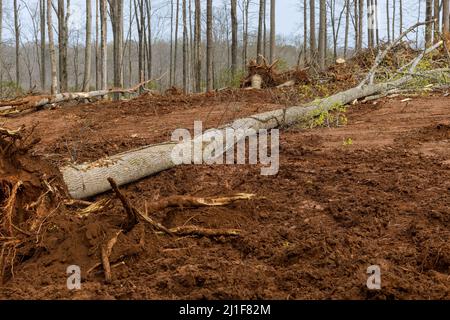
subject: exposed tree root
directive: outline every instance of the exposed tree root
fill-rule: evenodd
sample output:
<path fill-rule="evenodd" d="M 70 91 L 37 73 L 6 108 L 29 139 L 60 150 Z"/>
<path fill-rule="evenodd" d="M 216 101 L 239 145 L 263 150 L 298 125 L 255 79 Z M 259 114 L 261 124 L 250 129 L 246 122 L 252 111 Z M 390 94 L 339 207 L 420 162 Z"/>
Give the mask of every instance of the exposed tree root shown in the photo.
<path fill-rule="evenodd" d="M 105 275 L 105 279 L 106 283 L 110 283 L 112 278 L 110 261 L 109 258 L 111 254 L 113 248 L 117 241 L 118 237 L 122 231 L 123 230 L 118 230 L 115 234 L 103 247 L 102 245 L 101 253 L 102 263 Z"/>

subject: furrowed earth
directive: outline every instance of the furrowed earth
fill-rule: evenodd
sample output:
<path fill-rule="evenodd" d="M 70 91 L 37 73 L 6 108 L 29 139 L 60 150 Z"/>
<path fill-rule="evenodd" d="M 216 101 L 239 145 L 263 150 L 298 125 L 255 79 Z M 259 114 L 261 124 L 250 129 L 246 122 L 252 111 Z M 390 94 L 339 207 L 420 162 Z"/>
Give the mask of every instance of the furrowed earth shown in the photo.
<path fill-rule="evenodd" d="M 14 265 L 7 265 L 0 291 L 0 299 L 450 299 L 450 98 L 437 93 L 426 97 L 415 97 L 407 101 L 401 97 L 351 105 L 345 114 L 348 124 L 336 127 L 282 128 L 280 132 L 280 167 L 277 176 L 261 176 L 259 165 L 187 165 L 174 168 L 120 188 L 133 205 L 143 210 L 148 204 L 171 195 L 210 196 L 225 196 L 237 193 L 253 193 L 255 198 L 220 207 L 170 208 L 148 214 L 167 228 L 190 225 L 208 228 L 230 228 L 242 230 L 240 237 L 172 237 L 156 232 L 143 220 L 131 232 L 119 235 L 111 253 L 112 282 L 107 284 L 101 264 L 100 247 L 118 231 L 125 215 L 122 205 L 111 191 L 88 200 L 112 199 L 111 204 L 101 211 L 82 216 L 78 213 L 82 208 L 65 204 L 64 186 L 56 168 L 69 162 L 81 163 L 146 145 L 169 140 L 173 129 L 192 128 L 195 120 L 202 120 L 205 127 L 217 127 L 237 118 L 286 106 L 288 92 L 269 90 L 253 91 L 237 90 L 207 95 L 191 96 L 178 95 L 155 97 L 145 95 L 131 101 L 75 104 L 2 119 L 2 128 L 34 127 L 33 138 L 41 138 L 27 153 L 14 155 L 22 166 L 15 166 L 6 159 L 1 160 L 1 178 L 26 183 L 17 191 L 17 212 L 38 197 L 48 181 L 59 190 L 59 196 L 48 201 L 36 232 L 25 239 L 17 251 Z M 82 276 L 81 290 L 68 290 L 66 269 L 70 265 L 80 265 Z M 381 290 L 369 290 L 367 268 L 377 264 L 381 270 Z M 27 223 L 33 222 L 34 217 L 27 217 Z"/>

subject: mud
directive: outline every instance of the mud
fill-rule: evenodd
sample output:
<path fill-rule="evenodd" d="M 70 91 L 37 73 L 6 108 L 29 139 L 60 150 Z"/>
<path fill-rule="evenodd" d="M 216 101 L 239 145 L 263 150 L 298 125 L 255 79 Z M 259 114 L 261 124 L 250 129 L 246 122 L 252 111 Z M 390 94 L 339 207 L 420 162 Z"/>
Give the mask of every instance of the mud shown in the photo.
<path fill-rule="evenodd" d="M 281 131 L 280 168 L 277 176 L 260 176 L 260 167 L 247 165 L 221 166 L 187 166 L 174 168 L 122 188 L 129 200 L 142 211 L 149 203 L 171 195 L 220 196 L 243 192 L 257 194 L 256 198 L 222 207 L 198 208 L 170 208 L 148 214 L 168 228 L 190 224 L 206 228 L 232 228 L 241 230 L 241 237 L 169 237 L 154 231 L 143 221 L 130 232 L 120 234 L 110 257 L 113 280 L 107 285 L 100 262 L 100 247 L 120 229 L 126 215 L 119 201 L 110 193 L 89 200 L 113 199 L 111 204 L 101 211 L 82 216 L 80 212 L 83 206 L 61 204 L 42 224 L 34 251 L 20 257 L 0 289 L 0 299 L 17 299 L 450 299 L 450 142 L 449 131 L 450 97 L 429 96 L 402 103 L 400 98 L 352 106 L 347 113 L 348 125 L 336 128 L 288 129 Z M 81 105 L 46 111 L 7 120 L 6 126 L 11 128 L 40 121 L 35 134 L 43 140 L 31 152 L 53 168 L 69 160 L 84 161 L 149 143 L 165 140 L 173 128 L 193 126 L 193 120 L 205 120 L 211 127 L 240 116 L 277 108 L 284 104 L 267 98 L 273 94 L 265 90 L 261 97 L 253 93 L 226 99 L 210 97 L 182 101 L 183 96 L 167 101 L 150 97 L 126 102 Z M 82 273 L 82 290 L 69 291 L 66 286 L 66 267 L 74 264 L 80 266 Z M 371 291 L 366 288 L 367 267 L 378 264 L 381 268 L 382 291 Z"/>

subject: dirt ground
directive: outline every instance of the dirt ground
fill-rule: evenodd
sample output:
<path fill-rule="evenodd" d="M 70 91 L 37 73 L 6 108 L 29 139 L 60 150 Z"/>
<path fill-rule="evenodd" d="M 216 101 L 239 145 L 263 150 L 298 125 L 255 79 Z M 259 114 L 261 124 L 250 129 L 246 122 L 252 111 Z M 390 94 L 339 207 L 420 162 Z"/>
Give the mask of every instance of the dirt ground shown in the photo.
<path fill-rule="evenodd" d="M 403 102 L 398 98 L 354 105 L 347 111 L 348 124 L 339 128 L 283 129 L 280 136 L 280 170 L 276 176 L 260 176 L 260 167 L 251 165 L 187 166 L 175 168 L 121 188 L 137 208 L 170 195 L 220 196 L 243 192 L 257 194 L 256 198 L 222 207 L 200 208 L 172 208 L 151 214 L 167 228 L 189 224 L 209 228 L 234 228 L 242 231 L 242 236 L 210 238 L 187 237 L 173 238 L 155 232 L 142 222 L 129 233 L 120 235 L 111 255 L 113 281 L 106 285 L 101 267 L 86 272 L 100 262 L 99 247 L 117 231 L 125 215 L 120 202 L 108 193 L 89 200 L 113 198 L 112 207 L 84 218 L 76 214 L 78 209 L 63 205 L 47 214 L 34 250 L 22 255 L 9 276 L 0 287 L 0 299 L 450 299 L 450 98 L 438 94 Z M 193 120 L 203 120 L 207 127 L 218 126 L 238 117 L 281 107 L 285 104 L 286 96 L 267 91 L 241 93 L 237 91 L 202 97 L 155 99 L 147 96 L 127 102 L 77 105 L 36 112 L 16 118 L 5 118 L 1 126 L 11 128 L 38 123 L 34 135 L 43 139 L 31 150 L 34 157 L 54 168 L 69 161 L 83 162 L 151 143 L 166 141 L 175 128 L 193 128 Z M 81 266 L 83 280 L 81 290 L 69 291 L 66 286 L 66 267 L 73 264 Z M 382 291 L 371 291 L 366 288 L 367 268 L 372 265 L 381 266 Z"/>

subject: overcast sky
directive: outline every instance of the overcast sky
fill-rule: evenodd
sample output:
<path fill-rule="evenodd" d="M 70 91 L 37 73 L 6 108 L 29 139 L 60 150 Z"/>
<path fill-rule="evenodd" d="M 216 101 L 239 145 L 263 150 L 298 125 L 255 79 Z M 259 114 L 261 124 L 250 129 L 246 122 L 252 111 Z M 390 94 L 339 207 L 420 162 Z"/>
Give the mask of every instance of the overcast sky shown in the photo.
<path fill-rule="evenodd" d="M 277 8 L 276 31 L 278 35 L 291 39 L 302 35 L 303 21 L 303 15 L 302 10 L 303 0 L 277 0 Z M 404 26 L 406 27 L 417 22 L 419 9 L 419 2 L 421 6 L 421 20 L 424 20 L 424 12 L 425 0 L 404 0 Z M 71 0 L 71 29 L 79 29 L 84 35 L 84 20 L 85 0 Z M 32 11 L 38 1 L 36 0 L 19 0 L 21 4 L 21 10 L 20 10 L 22 25 L 21 31 L 24 38 L 32 39 L 30 14 L 25 7 L 24 1 L 28 4 Z M 5 26 L 2 31 L 4 38 L 11 38 L 12 12 L 12 0 L 4 1 L 5 13 L 7 16 Z M 380 37 L 386 37 L 386 12 L 385 1 L 378 1 L 380 4 L 378 10 Z M 152 0 L 154 10 L 160 15 L 164 15 L 168 17 L 168 0 Z M 257 1 L 255 1 L 252 10 L 252 24 L 256 28 L 257 20 Z M 129 0 L 124 0 L 125 20 L 128 21 L 129 11 L 128 6 Z M 344 0 L 337 0 L 337 14 L 338 16 Z M 213 0 L 214 6 L 220 6 L 226 0 Z M 344 18 L 343 20 L 340 35 L 344 30 Z M 166 26 L 158 26 L 164 29 L 170 29 Z M 91 2 L 94 10 L 95 0 Z M 127 32 L 127 23 L 125 26 L 125 32 Z M 169 23 L 170 19 L 166 19 L 166 23 Z M 203 6 L 206 1 L 202 0 Z M 238 19 L 241 20 L 239 11 L 239 15 Z M 393 1 L 390 1 L 391 5 Z M 398 33 L 398 27 L 396 29 Z M 167 31 L 163 30 L 167 34 Z"/>

